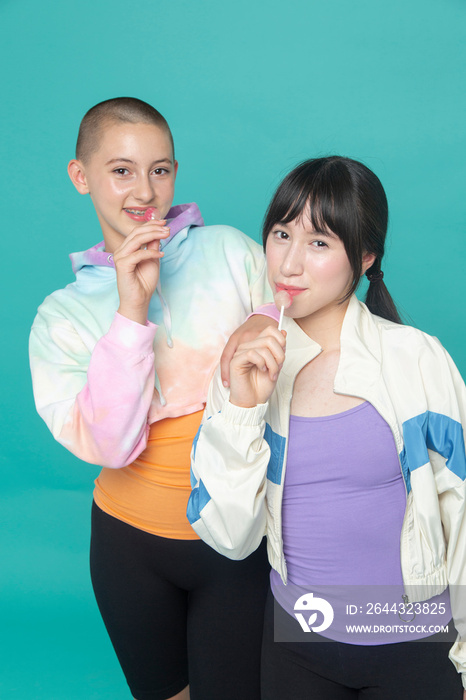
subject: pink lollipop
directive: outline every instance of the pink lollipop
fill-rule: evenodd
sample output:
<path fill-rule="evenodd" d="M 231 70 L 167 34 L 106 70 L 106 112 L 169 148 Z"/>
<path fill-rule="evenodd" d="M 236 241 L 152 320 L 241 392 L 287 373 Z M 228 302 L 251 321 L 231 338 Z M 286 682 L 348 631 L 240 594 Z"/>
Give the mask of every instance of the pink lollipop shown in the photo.
<path fill-rule="evenodd" d="M 148 207 L 144 215 L 144 220 L 147 222 L 156 218 L 155 213 L 158 210 L 154 207 Z"/>
<path fill-rule="evenodd" d="M 156 213 L 156 211 L 158 215 L 158 211 L 156 207 L 148 207 L 143 217 L 146 222 L 153 220 L 157 218 Z M 143 246 L 143 249 L 147 250 L 147 244 Z"/>

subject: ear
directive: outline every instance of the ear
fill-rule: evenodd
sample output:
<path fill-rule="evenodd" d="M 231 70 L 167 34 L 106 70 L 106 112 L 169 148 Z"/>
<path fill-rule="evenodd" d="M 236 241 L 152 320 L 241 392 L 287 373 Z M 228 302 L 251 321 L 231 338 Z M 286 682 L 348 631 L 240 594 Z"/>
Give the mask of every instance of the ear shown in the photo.
<path fill-rule="evenodd" d="M 361 276 L 363 276 L 368 269 L 373 265 L 376 259 L 376 255 L 372 253 L 364 253 L 362 259 L 362 267 Z"/>
<path fill-rule="evenodd" d="M 176 179 L 177 174 L 178 170 L 178 161 L 175 160 L 174 163 L 174 178 Z"/>
<path fill-rule="evenodd" d="M 77 190 L 81 194 L 89 194 L 89 188 L 88 186 L 83 163 L 79 160 L 74 159 L 69 162 L 67 170 L 70 178 Z"/>

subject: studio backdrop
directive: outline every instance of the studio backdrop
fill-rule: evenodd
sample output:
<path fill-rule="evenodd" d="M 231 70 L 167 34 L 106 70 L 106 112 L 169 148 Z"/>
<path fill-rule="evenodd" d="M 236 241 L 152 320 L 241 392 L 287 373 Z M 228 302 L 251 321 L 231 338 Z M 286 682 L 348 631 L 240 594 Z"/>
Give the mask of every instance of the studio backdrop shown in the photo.
<path fill-rule="evenodd" d="M 87 0 L 75 1 L 1 0 L 0 5 L 1 54 L 2 310 L 1 494 L 0 581 L 1 654 L 0 695 L 8 699 L 35 700 L 122 699 L 129 696 L 93 599 L 88 572 L 89 518 L 96 467 L 82 463 L 56 444 L 33 406 L 27 352 L 28 333 L 37 308 L 47 294 L 73 280 L 68 253 L 86 249 L 100 240 L 98 223 L 88 197 L 78 196 L 66 174 L 67 161 L 73 157 L 79 121 L 87 109 L 103 99 L 127 95 L 147 100 L 163 113 L 172 127 L 179 167 L 175 202 L 198 202 L 206 222 L 231 224 L 259 241 L 262 217 L 276 185 L 287 171 L 304 158 L 337 153 L 359 159 L 376 172 L 386 189 L 391 208 L 385 279 L 407 322 L 439 337 L 465 375 L 466 212 L 465 57 L 466 6 L 462 0 L 287 0 L 219 2 L 215 0 Z"/>

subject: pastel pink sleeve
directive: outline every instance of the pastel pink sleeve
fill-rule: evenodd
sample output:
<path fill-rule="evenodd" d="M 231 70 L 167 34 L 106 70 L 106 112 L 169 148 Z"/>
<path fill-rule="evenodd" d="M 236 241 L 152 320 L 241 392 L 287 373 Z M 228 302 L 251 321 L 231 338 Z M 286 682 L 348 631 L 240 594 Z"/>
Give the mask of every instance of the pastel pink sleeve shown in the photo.
<path fill-rule="evenodd" d="M 154 392 L 154 365 L 153 342 L 157 327 L 149 323 L 145 327 L 116 313 L 110 329 L 96 344 L 91 354 L 86 349 L 83 341 L 67 321 L 34 328 L 31 335 L 31 365 L 37 409 L 58 441 L 79 458 L 91 463 L 113 468 L 120 468 L 132 462 L 146 446 L 148 433 L 147 417 Z"/>
<path fill-rule="evenodd" d="M 264 315 L 269 317 L 278 322 L 279 321 L 280 313 L 274 303 L 269 303 L 260 306 L 254 309 L 254 311 L 247 317 L 249 318 L 254 315 Z"/>

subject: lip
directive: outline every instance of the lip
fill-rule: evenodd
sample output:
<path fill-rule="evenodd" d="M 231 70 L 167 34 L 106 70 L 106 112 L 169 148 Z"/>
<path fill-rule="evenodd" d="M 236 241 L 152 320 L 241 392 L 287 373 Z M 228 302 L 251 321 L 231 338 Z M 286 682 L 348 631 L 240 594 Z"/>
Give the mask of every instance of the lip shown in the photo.
<path fill-rule="evenodd" d="M 277 292 L 282 291 L 286 291 L 289 296 L 294 297 L 298 295 L 306 290 L 306 288 L 302 288 L 275 283 L 276 290 Z"/>

